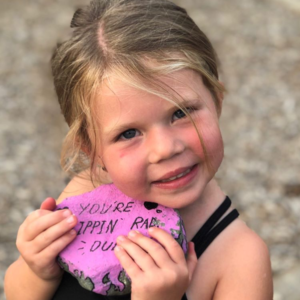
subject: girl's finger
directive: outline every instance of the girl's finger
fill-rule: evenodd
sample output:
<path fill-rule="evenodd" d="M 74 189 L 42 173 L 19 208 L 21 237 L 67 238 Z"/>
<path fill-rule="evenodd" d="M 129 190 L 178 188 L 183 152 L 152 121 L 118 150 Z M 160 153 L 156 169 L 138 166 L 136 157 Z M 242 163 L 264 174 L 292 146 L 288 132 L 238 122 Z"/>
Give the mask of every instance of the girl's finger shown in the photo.
<path fill-rule="evenodd" d="M 123 236 L 119 236 L 117 240 L 117 244 L 121 246 L 134 261 L 139 267 L 142 271 L 150 270 L 157 267 L 152 257 L 139 245 L 141 244 L 136 243 L 128 238 L 127 238 Z M 156 242 L 150 240 L 150 239 L 143 236 L 143 235 L 139 234 L 139 235 L 142 239 L 146 239 L 154 243 Z"/>
<path fill-rule="evenodd" d="M 137 278 L 137 277 L 142 275 L 143 272 L 139 267 L 133 260 L 127 252 L 120 246 L 116 246 L 114 250 L 115 255 L 126 272 L 131 279 L 133 278 Z"/>
<path fill-rule="evenodd" d="M 149 270 L 150 267 L 157 266 L 160 268 L 165 267 L 169 267 L 167 266 L 175 263 L 173 261 L 162 245 L 152 239 L 151 239 L 136 231 L 132 231 L 128 234 L 128 238 L 138 245 L 140 249 L 144 254 L 137 256 L 138 261 L 134 258 L 137 263 L 141 268 L 143 270 Z M 146 255 L 152 261 L 148 263 L 148 260 L 143 260 Z"/>
<path fill-rule="evenodd" d="M 60 222 L 50 227 L 46 230 L 41 233 L 33 240 L 33 244 L 35 248 L 36 252 L 40 252 L 47 248 L 53 244 L 54 244 L 56 240 L 60 239 L 63 236 L 75 226 L 77 222 L 77 218 L 75 216 L 71 215 L 64 219 Z"/>
<path fill-rule="evenodd" d="M 28 232 L 28 227 L 29 225 L 43 216 L 44 216 L 51 213 L 50 211 L 44 210 L 35 210 L 30 213 L 21 225 L 20 227 L 19 227 L 17 240 L 21 239 L 24 240 L 28 240 L 27 236 Z M 30 238 L 32 238 L 31 235 Z"/>
<path fill-rule="evenodd" d="M 187 264 L 189 275 L 189 283 L 192 279 L 192 277 L 194 272 L 197 265 L 197 257 L 195 251 L 194 243 L 193 242 L 189 242 L 188 245 L 188 249 Z"/>
<path fill-rule="evenodd" d="M 57 255 L 71 242 L 75 239 L 77 235 L 76 231 L 73 229 L 67 232 L 63 235 L 58 238 L 45 248 L 38 254 L 37 258 L 43 259 L 45 261 L 45 265 L 50 261 L 56 258 Z M 42 263 L 41 260 L 40 263 Z"/>
<path fill-rule="evenodd" d="M 47 210 L 43 210 L 39 209 L 34 211 L 33 211 L 29 213 L 27 217 L 24 221 L 23 224 L 26 225 L 36 220 L 41 217 L 51 213 L 51 212 Z"/>
<path fill-rule="evenodd" d="M 25 236 L 26 241 L 30 241 L 34 239 L 40 234 L 49 228 L 60 222 L 65 219 L 69 218 L 72 214 L 70 210 L 61 210 L 53 212 L 52 212 L 45 210 L 39 210 L 38 214 L 43 215 L 38 218 L 33 220 L 32 222 L 26 224 L 26 228 L 24 227 L 23 235 L 24 234 Z"/>
<path fill-rule="evenodd" d="M 40 209 L 45 210 L 53 211 L 56 207 L 56 203 L 54 198 L 50 197 L 49 197 L 45 199 L 42 203 L 40 207 Z"/>
<path fill-rule="evenodd" d="M 152 227 L 148 230 L 149 235 L 153 238 L 157 240 L 164 248 L 168 254 L 171 259 L 176 263 L 180 264 L 185 262 L 186 261 L 184 253 L 180 245 L 179 244 L 170 234 L 160 228 Z"/>

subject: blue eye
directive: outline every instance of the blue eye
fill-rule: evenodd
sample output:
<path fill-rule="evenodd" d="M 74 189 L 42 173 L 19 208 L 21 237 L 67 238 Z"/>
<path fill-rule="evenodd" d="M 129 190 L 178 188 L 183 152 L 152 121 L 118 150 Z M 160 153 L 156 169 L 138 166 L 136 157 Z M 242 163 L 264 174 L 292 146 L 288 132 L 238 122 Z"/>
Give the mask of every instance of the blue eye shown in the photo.
<path fill-rule="evenodd" d="M 178 110 L 174 112 L 173 117 L 173 122 L 175 119 L 175 121 L 179 119 L 185 118 L 186 117 L 186 113 L 183 110 L 179 109 Z M 186 111 L 190 114 L 192 113 L 196 110 L 198 110 L 194 107 L 185 107 Z"/>
<path fill-rule="evenodd" d="M 187 115 L 180 109 L 178 110 L 174 113 L 174 117 L 178 119 L 179 119 L 183 118 Z"/>
<path fill-rule="evenodd" d="M 125 131 L 120 135 L 120 138 L 126 139 L 130 139 L 134 138 L 137 134 L 137 130 L 135 129 L 129 129 Z"/>

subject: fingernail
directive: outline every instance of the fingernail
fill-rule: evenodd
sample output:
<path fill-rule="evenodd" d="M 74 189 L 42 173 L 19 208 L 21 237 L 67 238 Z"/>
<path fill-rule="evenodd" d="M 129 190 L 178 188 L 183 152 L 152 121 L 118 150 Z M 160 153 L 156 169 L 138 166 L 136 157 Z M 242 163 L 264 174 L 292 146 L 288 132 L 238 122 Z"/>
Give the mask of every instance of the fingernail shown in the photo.
<path fill-rule="evenodd" d="M 67 224 L 68 223 L 72 223 L 74 220 L 74 216 L 72 215 L 66 219 Z"/>
<path fill-rule="evenodd" d="M 122 242 L 123 242 L 127 239 L 123 236 L 118 236 L 117 239 L 117 241 Z"/>
<path fill-rule="evenodd" d="M 151 232 L 149 233 L 154 232 L 154 228 L 152 227 L 151 226 L 148 230 L 148 232 Z"/>
<path fill-rule="evenodd" d="M 140 233 L 140 232 L 136 230 L 133 230 L 129 232 L 128 236 L 133 237 L 134 237 L 138 234 Z"/>
<path fill-rule="evenodd" d="M 71 211 L 69 210 L 64 210 L 63 215 L 65 217 L 67 217 L 71 215 Z"/>
<path fill-rule="evenodd" d="M 77 234 L 77 232 L 73 229 L 69 232 L 70 236 L 71 234 L 72 236 Z"/>
<path fill-rule="evenodd" d="M 123 248 L 120 246 L 116 246 L 114 250 L 117 252 L 121 251 Z"/>

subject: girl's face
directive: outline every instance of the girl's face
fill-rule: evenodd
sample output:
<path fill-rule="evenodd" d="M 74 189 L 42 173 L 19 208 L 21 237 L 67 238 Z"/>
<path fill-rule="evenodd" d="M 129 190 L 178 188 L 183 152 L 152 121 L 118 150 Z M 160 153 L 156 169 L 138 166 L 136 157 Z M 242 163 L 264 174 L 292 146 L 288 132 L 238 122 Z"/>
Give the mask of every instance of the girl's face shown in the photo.
<path fill-rule="evenodd" d="M 171 74 L 166 78 L 159 79 L 181 96 L 181 103 L 190 113 L 202 137 L 208 155 L 204 156 L 204 151 L 195 128 L 187 116 L 173 104 L 155 95 L 140 90 L 128 85 L 116 78 L 110 78 L 103 86 L 96 106 L 97 124 L 100 140 L 98 155 L 105 166 L 112 181 L 124 194 L 139 200 L 155 202 L 173 208 L 183 208 L 199 199 L 221 163 L 223 158 L 223 144 L 218 122 L 218 116 L 211 94 L 204 85 L 201 77 L 191 70 L 181 70 Z M 214 171 L 207 167 L 207 159 Z"/>

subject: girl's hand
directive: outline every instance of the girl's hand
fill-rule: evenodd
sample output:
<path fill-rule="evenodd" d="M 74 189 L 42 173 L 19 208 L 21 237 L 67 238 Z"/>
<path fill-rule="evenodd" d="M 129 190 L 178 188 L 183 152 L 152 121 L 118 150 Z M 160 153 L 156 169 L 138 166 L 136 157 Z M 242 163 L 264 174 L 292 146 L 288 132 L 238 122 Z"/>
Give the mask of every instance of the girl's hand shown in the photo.
<path fill-rule="evenodd" d="M 193 243 L 189 243 L 189 247 L 187 261 L 182 249 L 172 236 L 163 230 L 152 226 L 148 231 L 150 236 L 156 240 L 149 238 L 136 231 L 131 231 L 128 235 L 128 237 L 120 236 L 117 239 L 118 246 L 114 250 L 116 255 L 132 282 L 132 291 L 131 300 L 150 300 L 154 299 L 171 300 L 181 299 L 189 285 L 195 268 L 197 263 L 197 258 L 194 249 Z"/>
<path fill-rule="evenodd" d="M 50 280 L 59 278 L 63 272 L 57 263 L 56 260 L 57 255 L 76 237 L 76 233 L 74 229 L 72 229 L 77 223 L 76 217 L 68 210 L 60 210 L 53 212 L 49 210 L 40 209 L 31 213 L 22 224 L 19 228 L 16 245 L 22 257 L 32 271 L 39 277 L 44 280 Z M 55 209 L 55 200 L 47 198 L 41 207 L 51 209 Z"/>

